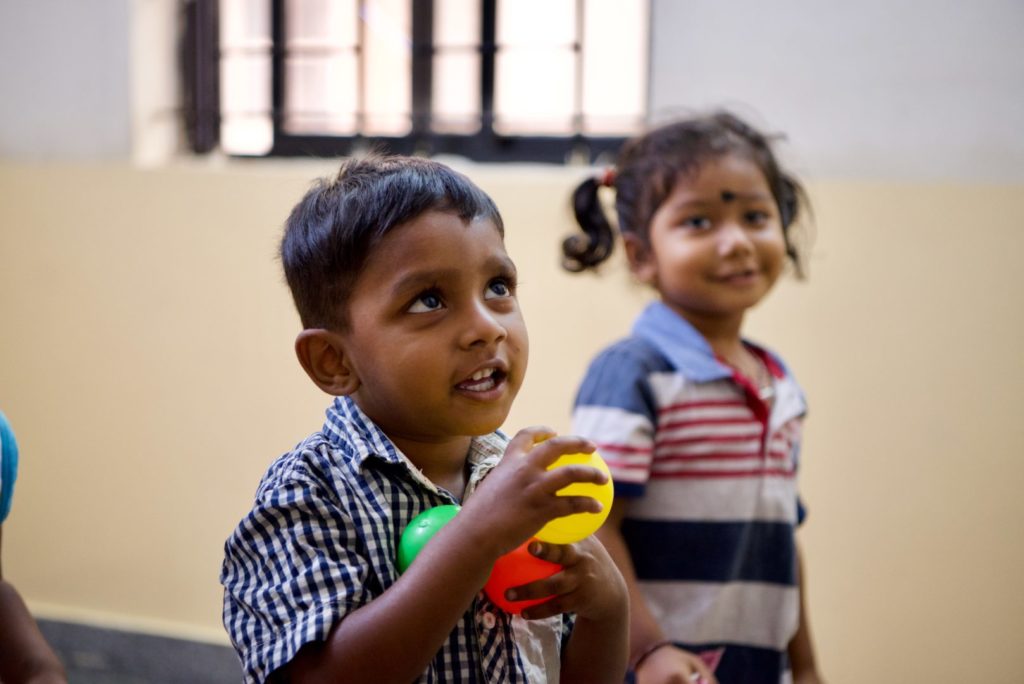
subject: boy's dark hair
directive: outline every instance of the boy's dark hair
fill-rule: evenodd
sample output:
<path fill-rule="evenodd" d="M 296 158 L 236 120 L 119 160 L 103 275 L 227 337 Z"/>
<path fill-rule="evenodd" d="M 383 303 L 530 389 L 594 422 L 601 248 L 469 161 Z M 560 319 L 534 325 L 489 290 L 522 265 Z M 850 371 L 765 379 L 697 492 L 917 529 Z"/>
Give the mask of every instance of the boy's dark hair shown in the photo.
<path fill-rule="evenodd" d="M 344 329 L 347 324 L 347 305 L 354 285 L 374 246 L 391 230 L 430 210 L 450 212 L 467 222 L 479 218 L 491 220 L 503 236 L 503 222 L 492 199 L 463 175 L 442 164 L 421 158 L 374 155 L 345 161 L 335 177 L 318 180 L 294 208 L 287 220 L 280 250 L 285 275 L 304 328 Z"/>
<path fill-rule="evenodd" d="M 727 154 L 738 154 L 752 161 L 764 174 L 780 212 L 787 251 L 799 277 L 803 272 L 803 265 L 790 231 L 802 205 L 807 206 L 806 196 L 799 182 L 780 167 L 771 149 L 771 140 L 731 113 L 720 111 L 711 114 L 664 125 L 626 142 L 620 152 L 615 172 L 603 182 L 615 188 L 615 205 L 620 233 L 632 233 L 648 245 L 650 223 L 657 209 L 673 190 L 678 179 L 697 172 L 704 163 Z M 570 236 L 563 241 L 563 267 L 572 272 L 593 269 L 610 255 L 614 246 L 614 232 L 599 202 L 598 192 L 603 180 L 590 177 L 577 187 L 573 195 L 573 206 L 577 221 L 584 233 Z"/>

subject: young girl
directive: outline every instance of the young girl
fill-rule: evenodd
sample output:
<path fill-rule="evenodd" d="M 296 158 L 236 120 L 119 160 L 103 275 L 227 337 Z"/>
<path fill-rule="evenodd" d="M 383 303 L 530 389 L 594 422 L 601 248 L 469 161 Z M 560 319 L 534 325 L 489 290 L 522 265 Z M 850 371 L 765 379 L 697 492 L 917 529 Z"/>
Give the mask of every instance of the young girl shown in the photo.
<path fill-rule="evenodd" d="M 598 201 L 599 186 L 614 188 L 618 226 L 632 273 L 661 295 L 638 318 L 629 337 L 603 350 L 592 363 L 577 395 L 572 430 L 595 441 L 613 472 L 617 496 L 610 516 L 599 535 L 627 580 L 631 596 L 630 667 L 639 684 L 696 681 L 745 684 L 819 681 L 802 602 L 802 576 L 794 532 L 805 516 L 796 485 L 802 419 L 807 409 L 801 389 L 778 357 L 740 335 L 744 315 L 768 293 L 790 260 L 799 274 L 800 261 L 790 233 L 805 195 L 797 182 L 778 167 L 767 138 L 731 114 L 721 113 L 665 125 L 627 143 L 621 151 L 617 171 L 583 182 L 574 194 L 576 217 L 585 234 L 570 236 L 563 245 L 566 269 L 577 272 L 595 267 L 610 255 L 615 237 Z"/>

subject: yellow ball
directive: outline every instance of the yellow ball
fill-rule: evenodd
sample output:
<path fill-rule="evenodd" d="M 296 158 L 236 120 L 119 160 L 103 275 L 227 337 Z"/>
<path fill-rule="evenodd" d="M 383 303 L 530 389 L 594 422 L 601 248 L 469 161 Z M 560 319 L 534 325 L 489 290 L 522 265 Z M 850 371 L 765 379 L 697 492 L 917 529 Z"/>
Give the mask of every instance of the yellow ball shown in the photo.
<path fill-rule="evenodd" d="M 590 454 L 577 453 L 564 455 L 551 465 L 548 470 L 570 464 L 581 464 L 597 468 L 608 474 L 608 481 L 602 485 L 587 483 L 574 483 L 558 491 L 558 496 L 587 496 L 596 499 L 602 504 L 603 508 L 599 513 L 578 513 L 551 520 L 535 535 L 540 541 L 557 544 L 569 544 L 583 539 L 597 531 L 607 518 L 613 502 L 613 485 L 608 467 L 597 451 Z"/>

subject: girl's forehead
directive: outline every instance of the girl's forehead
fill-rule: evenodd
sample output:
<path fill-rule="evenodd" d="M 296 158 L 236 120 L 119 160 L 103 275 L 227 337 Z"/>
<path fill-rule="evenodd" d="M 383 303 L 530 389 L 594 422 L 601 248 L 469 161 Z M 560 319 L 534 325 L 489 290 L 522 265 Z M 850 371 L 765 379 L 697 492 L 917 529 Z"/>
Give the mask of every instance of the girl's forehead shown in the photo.
<path fill-rule="evenodd" d="M 667 200 L 682 195 L 697 194 L 725 202 L 751 197 L 771 196 L 768 180 L 760 167 L 753 161 L 743 155 L 729 154 L 708 159 L 689 173 L 678 176 Z"/>

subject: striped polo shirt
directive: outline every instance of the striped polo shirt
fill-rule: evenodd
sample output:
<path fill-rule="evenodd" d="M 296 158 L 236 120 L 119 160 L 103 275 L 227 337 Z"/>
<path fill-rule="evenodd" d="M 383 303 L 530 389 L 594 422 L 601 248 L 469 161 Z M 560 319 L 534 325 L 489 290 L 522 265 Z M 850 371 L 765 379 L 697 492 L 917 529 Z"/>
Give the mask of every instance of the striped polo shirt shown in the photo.
<path fill-rule="evenodd" d="M 435 486 L 399 451 L 385 434 L 347 397 L 339 397 L 329 409 L 323 431 L 315 433 L 273 463 L 259 485 L 254 506 L 226 542 L 221 581 L 225 588 L 223 622 L 241 660 L 246 682 L 265 682 L 273 671 L 290 662 L 304 644 L 325 640 L 333 625 L 382 594 L 398 579 L 397 548 L 401 533 L 416 515 L 437 505 L 460 503 L 448 492 Z M 571 631 L 572 619 L 569 615 L 529 621 L 509 615 L 492 604 L 481 592 L 467 609 L 418 681 L 477 683 L 558 681 L 561 647 Z M 500 432 L 474 438 L 467 459 L 471 472 L 464 497 L 470 497 L 481 480 L 499 461 L 509 440 Z"/>
<path fill-rule="evenodd" d="M 763 403 L 754 385 L 716 357 L 708 342 L 687 322 L 661 302 L 651 304 L 637 319 L 631 336 L 605 349 L 592 363 L 577 395 L 572 430 L 595 441 L 613 473 L 618 500 L 629 503 L 621 531 L 632 556 L 641 591 L 667 636 L 692 652 L 726 647 L 715 674 L 721 683 L 776 684 L 783 680 L 787 666 L 786 649 L 799 623 L 799 602 L 794 531 L 805 515 L 796 488 L 802 419 L 807 409 L 802 391 L 778 358 L 748 342 L 748 347 L 765 362 L 773 377 L 774 401 Z"/>

